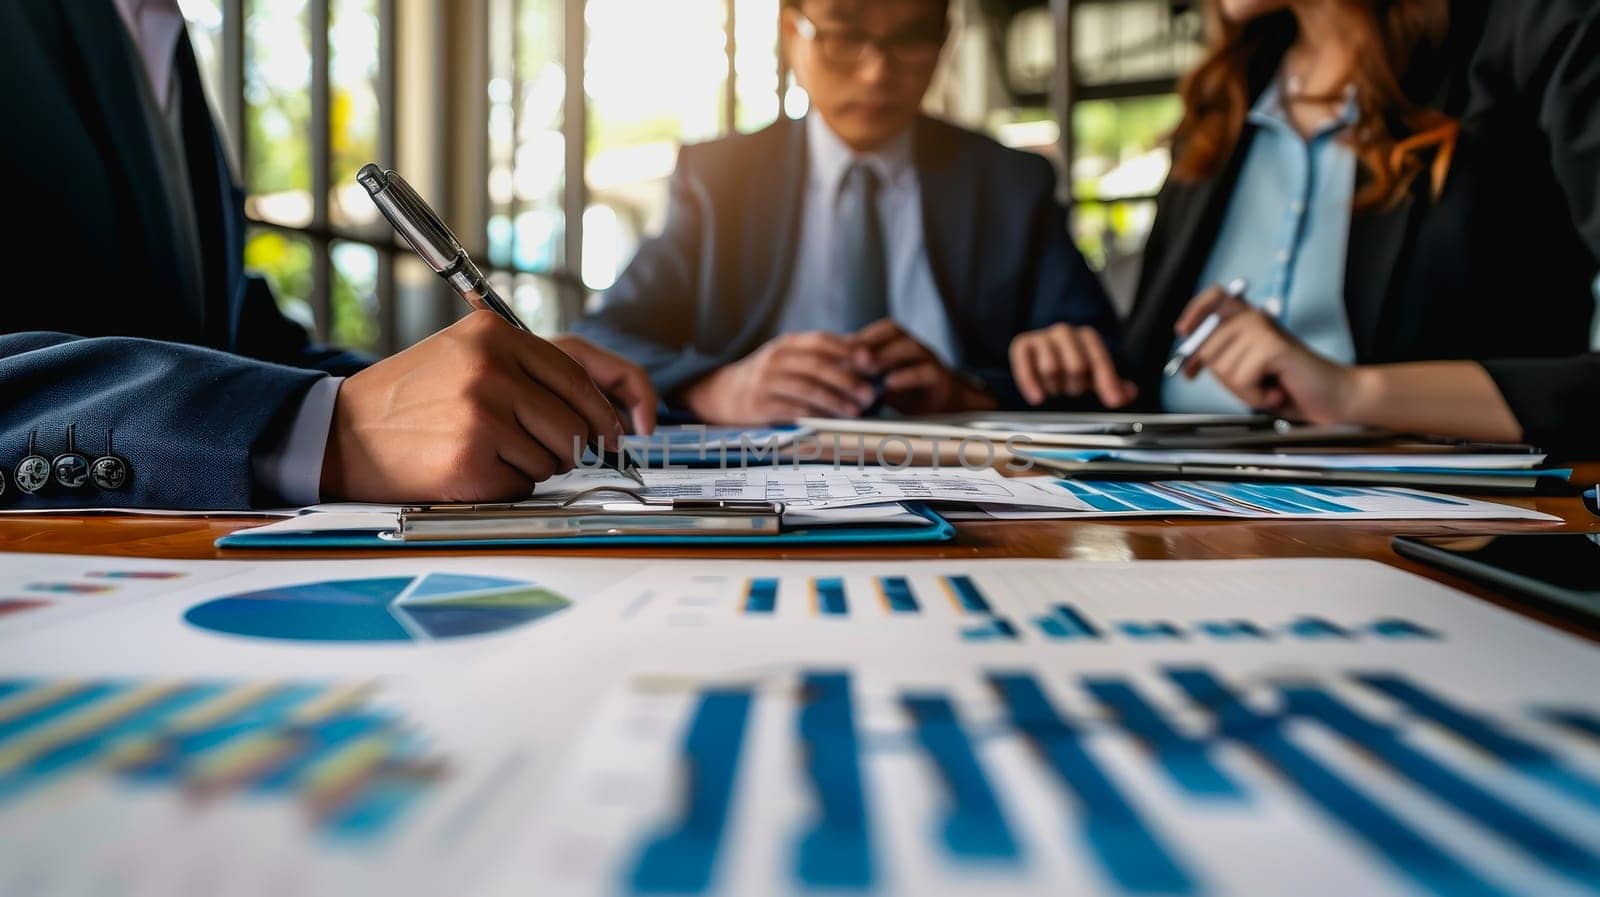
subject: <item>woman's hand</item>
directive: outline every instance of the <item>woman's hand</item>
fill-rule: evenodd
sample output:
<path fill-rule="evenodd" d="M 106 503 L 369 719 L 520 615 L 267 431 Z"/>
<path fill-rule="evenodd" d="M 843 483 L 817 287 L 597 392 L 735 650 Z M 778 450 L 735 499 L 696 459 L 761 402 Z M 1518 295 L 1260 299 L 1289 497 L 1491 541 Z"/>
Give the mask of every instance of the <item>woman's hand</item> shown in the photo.
<path fill-rule="evenodd" d="M 1137 387 L 1120 376 L 1100 334 L 1094 328 L 1060 323 L 1047 328 L 1022 334 L 1015 338 L 1010 347 L 1012 373 L 1022 397 L 1031 405 L 1038 406 L 1051 397 L 1063 396 L 1078 397 L 1092 391 L 1107 408 L 1120 408 L 1132 402 L 1137 396 Z"/>
<path fill-rule="evenodd" d="M 1182 314 L 1177 327 L 1180 336 L 1188 336 L 1213 312 L 1223 321 L 1184 367 L 1183 375 L 1193 380 L 1202 370 L 1210 370 L 1215 379 L 1252 409 L 1310 423 L 1338 423 L 1349 421 L 1360 381 L 1359 369 L 1332 361 L 1316 353 L 1286 331 L 1270 315 L 1216 288 L 1198 296 Z"/>

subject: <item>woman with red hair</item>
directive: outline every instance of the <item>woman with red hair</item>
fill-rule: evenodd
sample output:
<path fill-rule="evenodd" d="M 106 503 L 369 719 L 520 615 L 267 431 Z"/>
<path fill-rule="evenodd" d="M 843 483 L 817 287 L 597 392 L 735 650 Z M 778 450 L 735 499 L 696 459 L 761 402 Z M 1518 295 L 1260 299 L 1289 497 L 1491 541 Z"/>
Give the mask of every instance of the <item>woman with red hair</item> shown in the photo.
<path fill-rule="evenodd" d="M 1600 447 L 1600 357 L 1588 355 L 1595 316 L 1595 276 L 1600 267 L 1600 0 L 1207 0 L 1209 52 L 1181 86 L 1186 112 L 1174 138 L 1174 170 L 1161 195 L 1123 353 L 1124 369 L 1145 405 L 1173 411 L 1267 411 L 1317 422 L 1348 422 L 1479 439 L 1535 441 L 1551 448 Z M 1068 358 L 1043 331 L 1018 338 L 1012 357 L 1022 389 L 1030 400 L 1072 391 Z M 1215 311 L 1223 321 L 1178 376 L 1162 376 L 1167 357 Z M 1109 377 L 1079 365 L 1077 381 Z M 1243 284 L 1240 296 L 1226 294 L 1223 283 Z"/>

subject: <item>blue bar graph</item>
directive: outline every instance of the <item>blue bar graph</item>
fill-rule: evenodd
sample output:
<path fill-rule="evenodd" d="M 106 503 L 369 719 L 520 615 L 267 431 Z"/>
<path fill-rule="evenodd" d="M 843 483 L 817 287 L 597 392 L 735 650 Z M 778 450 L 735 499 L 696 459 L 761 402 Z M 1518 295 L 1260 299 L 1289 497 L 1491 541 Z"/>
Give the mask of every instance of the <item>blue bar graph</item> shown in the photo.
<path fill-rule="evenodd" d="M 1272 678 L 1256 686 L 1277 698 L 1258 709 L 1210 668 L 1198 666 L 1162 670 L 1189 704 L 1173 711 L 1123 674 L 1086 675 L 1068 682 L 1093 702 L 1083 716 L 1062 713 L 1034 671 L 1001 669 L 984 674 L 1004 713 L 996 720 L 987 700 L 970 706 L 940 689 L 904 689 L 893 696 L 909 726 L 889 728 L 885 716 L 864 727 L 848 671 L 802 670 L 794 721 L 802 785 L 812 813 L 794 834 L 790 891 L 870 894 L 896 878 L 873 825 L 870 765 L 880 756 L 915 750 L 942 788 L 925 826 L 928 847 L 967 874 L 1023 875 L 1035 850 L 1073 850 L 1104 877 L 1104 889 L 1125 894 L 1197 894 L 1208 889 L 1198 861 L 1226 863 L 1230 856 L 1187 857 L 1099 756 L 1103 739 L 1135 740 L 1157 780 L 1197 811 L 1239 812 L 1262 800 L 1256 785 L 1222 764 L 1223 751 L 1243 747 L 1275 773 L 1261 784 L 1281 807 L 1280 789 L 1354 843 L 1397 879 L 1438 897 L 1487 897 L 1533 891 L 1510 870 L 1488 867 L 1480 855 L 1457 854 L 1441 834 L 1421 827 L 1389 791 L 1363 784 L 1300 743 L 1306 727 L 1315 727 L 1351 749 L 1349 757 L 1379 765 L 1404 789 L 1526 857 L 1529 864 L 1588 892 L 1600 892 L 1600 852 L 1561 829 L 1568 816 L 1547 822 L 1536 799 L 1508 801 L 1411 737 L 1412 719 L 1373 716 L 1321 682 Z M 695 895 L 715 891 L 741 791 L 736 776 L 756 695 L 751 689 L 709 689 L 699 697 L 680 752 L 686 780 L 682 810 L 667 825 L 648 832 L 625 879 L 634 892 Z M 1410 710 L 1418 725 L 1437 724 L 1543 783 L 1572 783 L 1558 756 L 1393 675 L 1372 673 L 1344 678 Z M 1061 789 L 1066 838 L 1028 830 L 1008 806 L 1041 778 Z M 403 807 L 416 776 L 386 775 L 381 774 L 340 816 L 354 826 L 367 816 L 381 821 L 391 799 Z M 1039 761 L 1019 779 L 1016 768 L 986 766 L 984 744 L 1019 738 Z M 1533 709 L 1549 723 L 1600 737 L 1600 718 L 1582 709 Z M 1198 710 L 1211 722 L 1198 731 L 1182 722 Z M 356 738 L 357 721 L 345 719 L 341 731 Z"/>
<path fill-rule="evenodd" d="M 1052 608 L 1051 614 L 1034 619 L 1035 624 L 1046 637 L 1053 640 L 1075 640 L 1082 639 L 1097 640 L 1102 638 L 1101 632 L 1075 608 L 1069 605 L 1057 605 Z"/>
<path fill-rule="evenodd" d="M 1149 746 L 1166 775 L 1181 789 L 1196 798 L 1243 800 L 1247 793 L 1213 762 L 1210 755 L 1212 744 L 1209 739 L 1192 738 L 1179 732 L 1133 688 L 1123 681 L 1114 679 L 1087 679 L 1083 684 L 1096 701 L 1112 712 L 1120 726 Z"/>
<path fill-rule="evenodd" d="M 1330 621 L 1318 617 L 1306 616 L 1294 620 L 1286 627 L 1289 634 L 1294 637 L 1305 640 L 1327 640 L 1332 639 L 1347 640 L 1353 638 L 1353 634 L 1348 630 Z"/>
<path fill-rule="evenodd" d="M 1231 499 L 1271 511 L 1287 514 L 1342 514 L 1357 513 L 1360 509 L 1327 501 L 1290 486 L 1213 482 L 1205 484 L 1205 488 Z"/>
<path fill-rule="evenodd" d="M 870 890 L 874 884 L 874 859 L 848 673 L 816 672 L 804 675 L 798 733 L 805 750 L 807 775 L 816 797 L 819 818 L 802 834 L 797 846 L 796 876 L 803 886 L 844 890 Z"/>
<path fill-rule="evenodd" d="M 743 609 L 745 614 L 770 614 L 775 612 L 779 581 L 772 578 L 751 579 L 747 587 Z"/>
<path fill-rule="evenodd" d="M 94 728 L 76 737 L 43 743 L 35 748 L 27 759 L 0 773 L 0 800 L 33 786 L 48 777 L 94 761 L 124 740 L 137 737 L 159 727 L 169 718 L 221 692 L 223 687 L 211 685 L 193 685 L 176 688 L 143 704 L 125 704 L 121 715 L 102 716 Z"/>
<path fill-rule="evenodd" d="M 1095 489 L 1091 488 L 1087 485 L 1064 479 L 1057 480 L 1057 484 L 1096 510 L 1105 511 L 1121 512 L 1136 510 L 1135 506 L 1106 495 Z"/>
<path fill-rule="evenodd" d="M 991 674 L 990 681 L 1006 705 L 1014 726 L 1031 742 L 1045 762 L 1083 806 L 1082 835 L 1106 871 L 1125 890 L 1143 894 L 1189 894 L 1199 890 L 1197 883 L 1159 840 L 1113 782 L 1085 750 L 1079 732 L 1057 713 L 1034 678 L 1026 674 Z"/>
<path fill-rule="evenodd" d="M 1139 642 L 1182 641 L 1197 638 L 1218 642 L 1260 642 L 1282 638 L 1304 641 L 1343 641 L 1372 639 L 1395 642 L 1439 641 L 1445 637 L 1442 633 L 1407 619 L 1392 617 L 1381 618 L 1369 623 L 1340 624 L 1318 616 L 1302 616 L 1280 624 L 1270 624 L 1244 619 L 1183 621 L 1165 620 L 1113 620 L 1102 626 L 1072 605 L 1059 604 L 1052 607 L 1049 613 L 1032 619 L 1033 624 L 1048 640 L 1063 641 L 1105 638 L 1109 635 Z"/>
<path fill-rule="evenodd" d="M 95 770 L 143 788 L 201 787 L 213 798 L 248 793 L 299 803 L 313 815 L 320 836 L 346 841 L 367 841 L 384 835 L 443 777 L 445 765 L 397 715 L 370 707 L 363 689 L 338 689 L 316 684 L 288 684 L 271 687 L 212 681 L 63 683 L 38 681 L 5 687 L 6 699 L 0 706 L 0 751 L 12 754 L 0 775 L 0 805 L 47 783 Z M 364 752 L 331 768 L 326 761 L 358 740 Z M 228 751 L 248 739 L 265 749 L 241 756 Z"/>
<path fill-rule="evenodd" d="M 1174 623 L 1158 621 L 1147 622 L 1137 621 L 1122 621 L 1114 625 L 1123 636 L 1135 641 L 1180 641 L 1186 638 L 1184 630 Z"/>
<path fill-rule="evenodd" d="M 1403 741 L 1395 730 L 1371 722 L 1319 688 L 1291 687 L 1282 689 L 1287 711 L 1300 716 L 1316 719 L 1427 792 L 1547 866 L 1592 891 L 1600 891 L 1600 857 L 1449 769 Z"/>
<path fill-rule="evenodd" d="M 932 759 L 948 787 L 950 806 L 940 827 L 942 841 L 947 850 L 959 860 L 991 863 L 1017 861 L 1022 852 L 960 721 L 948 699 L 939 695 L 906 695 L 900 701 L 915 722 L 917 740 Z"/>
<path fill-rule="evenodd" d="M 826 616 L 841 616 L 848 615 L 848 604 L 843 580 L 839 578 L 818 578 L 813 581 L 817 612 Z"/>
<path fill-rule="evenodd" d="M 962 640 L 970 642 L 1015 641 L 1020 640 L 1020 634 L 1015 626 L 1010 620 L 1000 617 L 994 617 L 975 625 L 962 627 L 960 631 Z"/>
<path fill-rule="evenodd" d="M 1210 673 L 1199 668 L 1171 668 L 1166 675 L 1196 703 L 1213 709 L 1224 735 L 1244 745 L 1281 772 L 1285 780 L 1347 830 L 1419 886 L 1442 897 L 1497 897 L 1504 892 L 1467 869 L 1460 861 L 1386 809 L 1381 804 L 1296 745 L 1283 731 L 1284 716 L 1260 714 L 1245 704 Z"/>
<path fill-rule="evenodd" d="M 1441 635 L 1437 632 L 1412 621 L 1396 618 L 1386 618 L 1375 621 L 1369 628 L 1369 632 L 1384 639 L 1395 640 L 1415 640 L 1436 641 L 1441 639 Z"/>
<path fill-rule="evenodd" d="M 879 577 L 877 583 L 886 608 L 893 613 L 920 613 L 920 607 L 908 580 L 904 577 Z"/>
<path fill-rule="evenodd" d="M 941 577 L 952 600 L 958 609 L 966 613 L 977 614 L 992 614 L 992 608 L 982 592 L 971 577 L 963 575 Z"/>
<path fill-rule="evenodd" d="M 1400 703 L 1413 713 L 1446 729 L 1504 763 L 1522 776 L 1541 783 L 1593 808 L 1600 809 L 1600 784 L 1567 768 L 1555 754 L 1527 740 L 1506 732 L 1491 722 L 1460 710 L 1401 677 L 1392 675 L 1369 674 L 1357 677 L 1358 681 Z"/>
<path fill-rule="evenodd" d="M 121 772 L 132 780 L 153 783 L 181 778 L 187 769 L 204 762 L 207 757 L 247 736 L 278 733 L 301 740 L 311 728 L 303 724 L 287 726 L 282 721 L 291 716 L 296 708 L 318 696 L 324 689 L 310 685 L 285 685 L 273 689 L 235 712 L 218 718 L 205 727 L 186 731 L 166 731 L 161 735 L 160 750 L 124 767 Z M 300 768 L 285 759 L 276 770 L 265 770 L 247 787 L 258 792 L 285 792 L 293 790 Z M 315 753 L 302 751 L 306 760 L 314 759 Z"/>
<path fill-rule="evenodd" d="M 20 706 L 4 717 L 0 717 L 0 749 L 9 741 L 101 700 L 120 691 L 119 686 L 109 683 L 89 684 L 58 692 L 53 699 L 30 702 L 32 706 Z"/>
<path fill-rule="evenodd" d="M 391 770 L 380 768 L 358 797 L 330 814 L 322 823 L 336 836 L 359 841 L 376 835 L 389 827 L 422 796 L 434 777 L 442 771 L 442 767 L 419 776 L 409 769 Z"/>
<path fill-rule="evenodd" d="M 1587 737 L 1600 743 L 1600 716 L 1580 711 L 1560 709 L 1544 709 L 1537 714 L 1550 722 Z"/>
<path fill-rule="evenodd" d="M 295 744 L 293 750 L 289 751 L 262 775 L 252 790 L 266 792 L 289 790 L 313 769 L 317 763 L 338 748 L 382 730 L 383 719 L 371 715 L 349 714 L 311 724 L 298 726 L 289 733 Z M 262 731 L 259 727 L 252 727 L 252 735 Z"/>
<path fill-rule="evenodd" d="M 686 804 L 682 818 L 673 828 L 646 842 L 628 878 L 633 889 L 642 893 L 692 894 L 705 891 L 712 883 L 732 801 L 739 758 L 745 739 L 746 723 L 752 701 L 751 691 L 739 689 L 711 690 L 702 695 L 682 747 L 684 765 L 688 783 Z"/>
<path fill-rule="evenodd" d="M 1243 640 L 1260 641 L 1270 640 L 1271 636 L 1258 624 L 1245 620 L 1226 620 L 1224 621 L 1204 621 L 1199 624 L 1199 629 L 1208 637 L 1222 641 L 1239 641 Z"/>
<path fill-rule="evenodd" d="M 1138 511 L 1185 511 L 1187 507 L 1148 485 L 1132 482 L 1108 481 L 1077 482 L 1070 480 L 1056 480 L 1057 484 L 1096 510 L 1117 512 Z"/>

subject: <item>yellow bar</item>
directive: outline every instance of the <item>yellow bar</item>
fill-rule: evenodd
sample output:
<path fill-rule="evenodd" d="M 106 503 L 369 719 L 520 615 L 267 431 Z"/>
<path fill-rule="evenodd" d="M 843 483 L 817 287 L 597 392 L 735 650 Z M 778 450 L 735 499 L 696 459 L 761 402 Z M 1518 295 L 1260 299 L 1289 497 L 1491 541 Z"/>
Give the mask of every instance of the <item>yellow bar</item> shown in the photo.
<path fill-rule="evenodd" d="M 105 759 L 105 765 L 112 769 L 123 769 L 140 765 L 154 759 L 160 753 L 165 736 L 206 730 L 265 698 L 280 687 L 277 683 L 260 683 L 240 686 L 218 695 L 171 717 L 158 733 L 117 745 Z"/>
<path fill-rule="evenodd" d="M 947 576 L 940 576 L 939 581 L 941 586 L 945 592 L 953 607 L 958 612 L 965 613 L 965 608 L 959 599 L 950 583 L 950 578 Z"/>
<path fill-rule="evenodd" d="M 350 743 L 313 767 L 306 773 L 304 792 L 314 802 L 330 794 L 336 793 L 380 767 L 391 754 L 392 736 L 380 733 Z"/>
<path fill-rule="evenodd" d="M 0 702 L 0 723 L 7 722 L 71 695 L 86 687 L 85 683 L 69 680 L 54 683 L 13 696 Z"/>
<path fill-rule="evenodd" d="M 158 683 L 143 686 L 70 714 L 64 719 L 5 748 L 0 748 L 0 775 L 5 773 L 52 749 L 79 739 L 99 729 L 103 729 L 173 693 L 183 686 L 172 683 Z"/>
<path fill-rule="evenodd" d="M 308 701 L 295 710 L 289 720 L 295 723 L 315 723 L 341 711 L 357 706 L 366 700 L 374 690 L 372 685 L 363 683 L 329 688 L 325 693 Z"/>
<path fill-rule="evenodd" d="M 260 769 L 266 761 L 281 754 L 292 746 L 293 738 L 276 731 L 267 730 L 225 745 L 205 756 L 185 779 L 185 786 L 204 789 L 235 782 Z"/>
<path fill-rule="evenodd" d="M 181 732 L 205 729 L 216 725 L 222 720 L 235 715 L 244 708 L 259 702 L 279 689 L 281 685 L 275 682 L 266 682 L 238 686 L 181 713 L 171 719 L 169 729 L 175 732 Z"/>

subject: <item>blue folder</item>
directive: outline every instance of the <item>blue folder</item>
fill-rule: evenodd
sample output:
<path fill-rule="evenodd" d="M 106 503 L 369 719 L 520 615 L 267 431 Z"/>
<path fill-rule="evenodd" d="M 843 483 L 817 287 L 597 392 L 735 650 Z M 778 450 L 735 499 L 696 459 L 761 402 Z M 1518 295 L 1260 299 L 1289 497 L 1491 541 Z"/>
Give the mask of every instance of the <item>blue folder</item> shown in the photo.
<path fill-rule="evenodd" d="M 906 508 L 927 522 L 923 525 L 802 527 L 772 535 L 731 536 L 721 535 L 680 536 L 676 535 L 614 535 L 535 539 L 423 541 L 404 542 L 379 538 L 380 530 L 350 530 L 295 533 L 287 531 L 259 534 L 240 532 L 220 537 L 214 544 L 221 549 L 301 549 L 324 550 L 411 549 L 438 550 L 511 548 L 520 549 L 600 548 L 619 547 L 770 547 L 913 544 L 946 542 L 954 538 L 955 528 L 950 522 L 926 506 L 907 504 Z"/>

